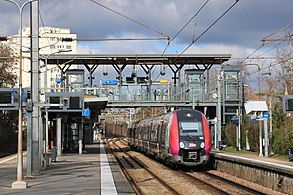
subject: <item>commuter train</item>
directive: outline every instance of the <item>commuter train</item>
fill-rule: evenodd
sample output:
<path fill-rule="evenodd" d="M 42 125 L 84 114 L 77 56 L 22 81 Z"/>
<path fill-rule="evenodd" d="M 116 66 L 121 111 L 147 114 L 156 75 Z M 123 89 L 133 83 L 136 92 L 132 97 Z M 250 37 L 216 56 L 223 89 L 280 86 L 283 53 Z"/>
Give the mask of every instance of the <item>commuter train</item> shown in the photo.
<path fill-rule="evenodd" d="M 128 144 L 138 150 L 154 156 L 164 161 L 165 164 L 179 166 L 177 165 L 190 166 L 197 166 L 202 165 L 208 162 L 210 156 L 211 146 L 211 140 L 209 126 L 204 114 L 199 111 L 191 109 L 180 109 L 158 117 L 141 120 L 130 125 L 127 130 Z"/>

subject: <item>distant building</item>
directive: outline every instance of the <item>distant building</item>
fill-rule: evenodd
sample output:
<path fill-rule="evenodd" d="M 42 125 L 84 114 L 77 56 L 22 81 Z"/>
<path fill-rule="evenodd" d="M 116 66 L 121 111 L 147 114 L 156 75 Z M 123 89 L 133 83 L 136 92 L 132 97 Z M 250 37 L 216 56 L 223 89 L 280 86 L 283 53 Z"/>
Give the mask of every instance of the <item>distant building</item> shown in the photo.
<path fill-rule="evenodd" d="M 51 55 L 55 54 L 58 55 L 58 51 L 64 50 L 65 51 L 72 50 L 69 52 L 63 54 L 69 53 L 73 54 L 77 52 L 77 44 L 76 39 L 78 35 L 70 33 L 70 29 L 64 28 L 40 27 L 39 30 L 39 35 L 40 37 L 39 42 L 40 54 Z M 23 78 L 22 83 L 24 88 L 31 86 L 31 64 L 29 59 L 30 57 L 30 27 L 24 27 L 22 30 L 23 40 L 22 38 L 23 52 Z M 46 84 L 48 89 L 56 85 L 55 78 L 61 78 L 61 72 L 57 66 L 48 66 L 47 78 L 47 82 Z M 14 48 L 17 55 L 19 54 L 19 34 L 17 35 L 12 35 L 8 44 L 11 44 L 12 48 Z M 44 76 L 46 72 L 46 68 L 42 62 L 40 62 L 40 87 L 42 90 L 45 86 L 44 80 Z M 60 38 L 73 38 L 74 41 L 70 42 L 62 42 Z M 18 70 L 19 62 L 14 66 L 18 68 L 15 70 L 15 74 L 19 74 Z M 77 68 L 75 65 L 75 67 L 71 66 L 71 69 Z M 15 85 L 18 86 L 18 83 Z"/>

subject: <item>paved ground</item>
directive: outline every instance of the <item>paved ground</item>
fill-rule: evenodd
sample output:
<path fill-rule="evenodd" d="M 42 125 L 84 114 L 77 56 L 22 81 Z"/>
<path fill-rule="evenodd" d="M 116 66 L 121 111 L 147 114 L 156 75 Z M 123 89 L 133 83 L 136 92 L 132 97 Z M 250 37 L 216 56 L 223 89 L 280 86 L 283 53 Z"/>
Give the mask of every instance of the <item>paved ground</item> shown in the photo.
<path fill-rule="evenodd" d="M 134 194 L 132 188 L 124 177 L 120 169 L 112 155 L 107 155 L 103 152 L 108 148 L 102 149 L 104 148 L 102 144 L 97 143 L 92 145 L 86 146 L 85 153 L 81 155 L 75 154 L 66 154 L 60 157 L 58 157 L 57 162 L 53 163 L 45 169 L 42 170 L 40 175 L 31 180 L 27 180 L 29 188 L 22 190 L 11 189 L 11 185 L 16 179 L 16 159 L 0 163 L 0 194 L 67 194 L 65 195 L 74 194 Z M 24 169 L 24 175 L 26 173 Z"/>

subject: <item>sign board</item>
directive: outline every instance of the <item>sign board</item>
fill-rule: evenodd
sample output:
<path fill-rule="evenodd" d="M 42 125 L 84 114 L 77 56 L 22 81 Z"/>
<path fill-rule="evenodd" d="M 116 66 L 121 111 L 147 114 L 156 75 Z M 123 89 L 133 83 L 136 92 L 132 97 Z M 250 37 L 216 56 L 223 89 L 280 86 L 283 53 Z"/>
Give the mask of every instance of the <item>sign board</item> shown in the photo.
<path fill-rule="evenodd" d="M 270 118 L 270 113 L 268 112 L 264 112 L 262 116 L 262 118 Z"/>
<path fill-rule="evenodd" d="M 58 84 L 62 82 L 61 78 L 55 78 L 55 82 Z"/>
<path fill-rule="evenodd" d="M 102 80 L 102 85 L 117 85 L 118 83 L 118 81 L 116 80 Z"/>
<path fill-rule="evenodd" d="M 82 116 L 89 117 L 90 115 L 90 109 L 89 108 L 85 108 L 82 112 Z"/>
<path fill-rule="evenodd" d="M 232 124 L 237 125 L 239 125 L 239 117 L 237 116 L 232 116 L 231 120 Z"/>
<path fill-rule="evenodd" d="M 244 105 L 246 113 L 247 114 L 251 114 L 255 112 L 266 112 L 268 111 L 268 107 L 267 106 L 266 101 L 249 101 L 244 104 Z"/>
<path fill-rule="evenodd" d="M 160 80 L 160 83 L 168 84 L 169 82 L 169 80 Z"/>

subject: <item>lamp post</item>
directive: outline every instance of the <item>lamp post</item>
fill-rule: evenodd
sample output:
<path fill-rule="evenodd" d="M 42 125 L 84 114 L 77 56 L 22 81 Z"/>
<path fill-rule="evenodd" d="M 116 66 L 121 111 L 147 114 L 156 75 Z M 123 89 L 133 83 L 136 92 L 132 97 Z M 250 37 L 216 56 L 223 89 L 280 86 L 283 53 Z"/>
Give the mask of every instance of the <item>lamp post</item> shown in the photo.
<path fill-rule="evenodd" d="M 17 175 L 17 181 L 13 182 L 12 184 L 12 188 L 17 189 L 23 189 L 27 188 L 27 183 L 23 181 L 23 162 L 22 143 L 22 94 L 22 13 L 23 9 L 27 4 L 37 0 L 30 0 L 25 2 L 20 6 L 16 1 L 12 0 L 3 0 L 5 1 L 13 3 L 18 8 L 19 12 L 19 61 L 20 59 L 19 66 L 19 101 L 18 110 L 19 114 L 18 119 L 18 156 Z"/>

